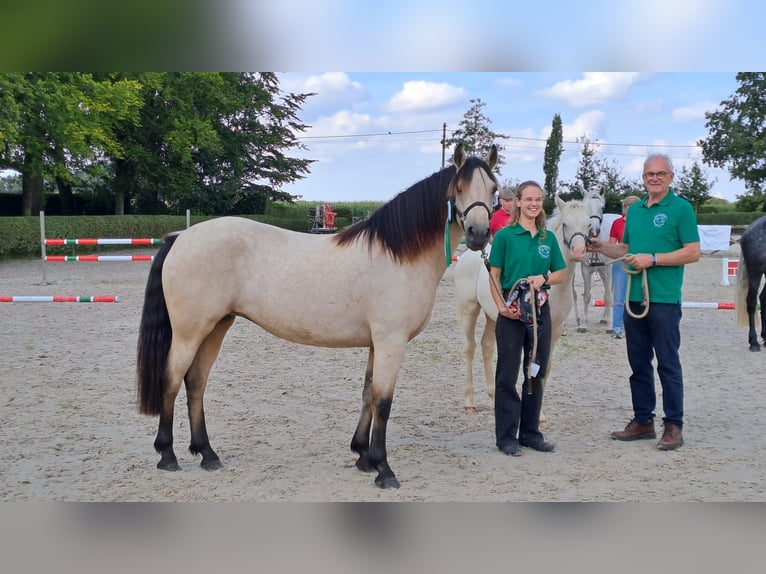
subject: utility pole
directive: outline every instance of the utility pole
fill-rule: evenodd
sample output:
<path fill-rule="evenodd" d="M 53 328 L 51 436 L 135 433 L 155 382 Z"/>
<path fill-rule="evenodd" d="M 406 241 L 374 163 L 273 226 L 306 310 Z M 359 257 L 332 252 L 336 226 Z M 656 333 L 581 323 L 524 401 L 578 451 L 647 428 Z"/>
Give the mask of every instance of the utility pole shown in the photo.
<path fill-rule="evenodd" d="M 446 123 L 447 122 L 443 123 L 443 135 L 441 143 L 442 143 L 442 162 L 441 164 L 442 170 L 445 166 L 445 161 L 446 139 Z"/>

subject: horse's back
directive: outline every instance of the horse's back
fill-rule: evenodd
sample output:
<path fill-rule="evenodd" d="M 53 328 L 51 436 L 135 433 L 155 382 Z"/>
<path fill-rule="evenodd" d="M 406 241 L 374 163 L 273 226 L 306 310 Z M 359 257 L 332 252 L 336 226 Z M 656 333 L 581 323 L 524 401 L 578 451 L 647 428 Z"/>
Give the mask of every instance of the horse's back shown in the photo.
<path fill-rule="evenodd" d="M 209 332 L 216 323 L 229 314 L 245 317 L 276 336 L 293 342 L 328 347 L 370 346 L 375 328 L 400 333 L 402 338 L 411 338 L 425 326 L 433 306 L 436 286 L 423 279 L 422 269 L 412 265 L 400 265 L 361 241 L 338 247 L 332 236 L 296 232 L 238 217 L 222 217 L 197 224 L 181 233 L 167 257 L 163 271 L 163 285 L 170 315 L 174 325 L 194 339 L 199 332 Z M 400 312 L 391 314 L 392 307 Z"/>

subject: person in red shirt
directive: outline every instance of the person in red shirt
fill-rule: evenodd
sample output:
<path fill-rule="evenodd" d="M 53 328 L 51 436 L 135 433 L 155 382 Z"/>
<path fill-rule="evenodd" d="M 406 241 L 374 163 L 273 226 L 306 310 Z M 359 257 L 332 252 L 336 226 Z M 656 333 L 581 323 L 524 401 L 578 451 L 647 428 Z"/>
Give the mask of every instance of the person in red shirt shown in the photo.
<path fill-rule="evenodd" d="M 613 303 L 612 321 L 613 337 L 619 339 L 623 339 L 623 319 L 627 281 L 627 275 L 620 262 L 612 267 L 612 281 Z M 625 227 L 627 211 L 629 206 L 641 199 L 636 196 L 632 195 L 625 198 L 622 202 L 622 216 L 614 221 L 610 229 L 609 239 L 609 243 L 618 244 L 622 242 L 623 235 Z"/>
<path fill-rule="evenodd" d="M 499 193 L 499 207 L 493 214 L 490 220 L 490 224 L 491 236 L 494 237 L 498 230 L 504 227 L 510 223 L 512 213 L 514 206 L 514 199 L 515 195 L 512 189 L 500 188 Z"/>

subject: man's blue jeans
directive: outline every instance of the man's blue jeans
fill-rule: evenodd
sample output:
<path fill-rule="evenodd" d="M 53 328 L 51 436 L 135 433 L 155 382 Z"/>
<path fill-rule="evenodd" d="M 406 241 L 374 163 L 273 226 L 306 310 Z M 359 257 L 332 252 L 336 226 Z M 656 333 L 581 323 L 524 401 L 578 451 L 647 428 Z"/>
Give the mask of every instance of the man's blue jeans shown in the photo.
<path fill-rule="evenodd" d="M 679 354 L 680 344 L 680 322 L 682 315 L 682 304 L 651 303 L 648 315 L 642 319 L 636 319 L 626 312 L 624 320 L 627 354 L 632 373 L 629 379 L 635 420 L 642 425 L 653 420 L 656 403 L 654 371 L 652 360 L 656 355 L 657 363 L 657 373 L 661 382 L 664 415 L 663 420 L 683 428 L 683 377 Z M 637 315 L 641 314 L 643 308 L 639 302 L 629 302 L 630 310 Z"/>

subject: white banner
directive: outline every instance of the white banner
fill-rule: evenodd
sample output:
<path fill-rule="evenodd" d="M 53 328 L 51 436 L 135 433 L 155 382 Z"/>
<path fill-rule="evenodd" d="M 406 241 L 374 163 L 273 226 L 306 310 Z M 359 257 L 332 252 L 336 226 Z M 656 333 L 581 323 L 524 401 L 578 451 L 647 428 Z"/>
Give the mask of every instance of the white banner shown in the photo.
<path fill-rule="evenodd" d="M 700 238 L 700 247 L 702 251 L 728 251 L 730 246 L 731 229 L 731 225 L 698 225 L 698 229 Z"/>

